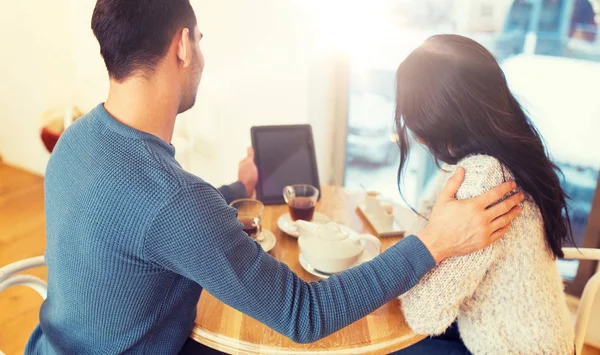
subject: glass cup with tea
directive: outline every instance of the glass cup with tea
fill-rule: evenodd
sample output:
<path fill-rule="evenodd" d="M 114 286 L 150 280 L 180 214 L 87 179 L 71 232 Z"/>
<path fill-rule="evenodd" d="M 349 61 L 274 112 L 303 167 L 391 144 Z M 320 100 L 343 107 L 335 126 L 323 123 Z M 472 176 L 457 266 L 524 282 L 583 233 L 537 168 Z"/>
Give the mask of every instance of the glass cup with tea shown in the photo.
<path fill-rule="evenodd" d="M 293 221 L 301 220 L 310 221 L 313 219 L 314 214 L 319 195 L 319 190 L 315 187 L 310 185 L 303 184 L 299 185 L 285 186 L 283 193 L 285 202 L 288 204 L 291 217 Z"/>
<path fill-rule="evenodd" d="M 263 237 L 261 232 L 262 232 L 261 220 L 264 209 L 264 205 L 260 201 L 253 199 L 239 199 L 231 202 L 230 206 L 238 210 L 238 219 L 243 225 L 243 229 L 248 235 L 248 236 L 257 241 L 262 241 Z"/>

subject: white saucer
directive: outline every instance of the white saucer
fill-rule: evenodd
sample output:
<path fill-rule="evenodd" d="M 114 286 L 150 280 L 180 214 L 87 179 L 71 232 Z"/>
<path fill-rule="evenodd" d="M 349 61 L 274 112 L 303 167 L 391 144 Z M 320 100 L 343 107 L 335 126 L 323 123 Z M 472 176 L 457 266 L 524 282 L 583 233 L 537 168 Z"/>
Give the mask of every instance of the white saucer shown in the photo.
<path fill-rule="evenodd" d="M 299 260 L 301 267 L 311 274 L 320 278 L 325 279 L 329 278 L 329 277 L 335 275 L 320 271 L 311 266 L 306 260 L 301 253 L 299 256 Z M 374 255 L 367 250 L 365 250 L 361 257 L 353 267 L 357 266 L 363 263 L 373 260 L 377 255 Z"/>
<path fill-rule="evenodd" d="M 293 237 L 298 238 L 299 236 L 297 229 L 293 224 L 290 213 L 289 212 L 280 216 L 278 220 L 277 224 L 280 230 Z M 323 214 L 315 211 L 312 222 L 317 223 L 325 223 L 330 221 L 330 218 Z"/>
<path fill-rule="evenodd" d="M 276 244 L 276 238 L 274 234 L 270 231 L 265 229 L 263 229 L 261 233 L 262 237 L 263 237 L 262 241 L 259 242 L 257 241 L 265 252 L 268 252 L 274 248 Z"/>

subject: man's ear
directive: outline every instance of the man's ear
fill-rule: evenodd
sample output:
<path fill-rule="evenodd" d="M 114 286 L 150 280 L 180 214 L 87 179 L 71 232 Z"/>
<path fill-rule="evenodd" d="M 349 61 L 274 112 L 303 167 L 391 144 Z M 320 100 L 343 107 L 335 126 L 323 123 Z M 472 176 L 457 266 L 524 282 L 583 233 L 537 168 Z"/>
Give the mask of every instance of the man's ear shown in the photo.
<path fill-rule="evenodd" d="M 179 39 L 177 55 L 179 60 L 183 63 L 183 68 L 186 68 L 192 64 L 192 45 L 190 37 L 189 29 L 184 27 L 181 31 L 181 35 Z"/>

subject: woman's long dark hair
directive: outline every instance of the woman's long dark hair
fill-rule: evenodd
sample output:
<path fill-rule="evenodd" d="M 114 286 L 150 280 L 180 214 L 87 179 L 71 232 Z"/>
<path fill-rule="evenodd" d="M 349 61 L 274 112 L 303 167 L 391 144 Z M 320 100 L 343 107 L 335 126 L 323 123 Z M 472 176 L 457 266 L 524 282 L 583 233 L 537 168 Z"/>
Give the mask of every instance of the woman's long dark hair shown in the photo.
<path fill-rule="evenodd" d="M 512 172 L 519 187 L 529 194 L 539 208 L 543 219 L 547 245 L 555 257 L 563 257 L 562 246 L 565 241 L 573 242 L 571 227 L 567 205 L 567 196 L 561 187 L 558 175 L 560 170 L 549 158 L 541 138 L 517 100 L 509 90 L 504 74 L 493 55 L 481 45 L 471 39 L 456 35 L 438 35 L 430 38 L 408 56 L 400 65 L 397 72 L 397 90 L 396 127 L 398 132 L 401 157 L 398 175 L 400 181 L 407 161 L 410 147 L 408 130 L 427 146 L 437 162 L 442 161 L 449 164 L 454 164 L 472 154 L 484 154 L 495 157 Z"/>

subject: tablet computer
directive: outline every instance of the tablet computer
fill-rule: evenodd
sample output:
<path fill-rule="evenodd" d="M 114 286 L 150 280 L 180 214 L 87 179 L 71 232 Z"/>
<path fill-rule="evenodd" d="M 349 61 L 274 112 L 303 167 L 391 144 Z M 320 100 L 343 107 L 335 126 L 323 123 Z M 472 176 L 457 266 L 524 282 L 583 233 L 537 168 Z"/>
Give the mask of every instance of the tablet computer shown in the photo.
<path fill-rule="evenodd" d="M 310 125 L 285 125 L 281 126 L 256 126 L 251 128 L 252 145 L 255 152 L 255 161 L 259 174 L 259 180 L 257 186 L 257 199 L 266 204 L 284 204 L 283 191 L 285 186 L 297 184 L 308 184 L 314 186 L 320 190 L 319 178 L 316 160 L 312 130 Z"/>

